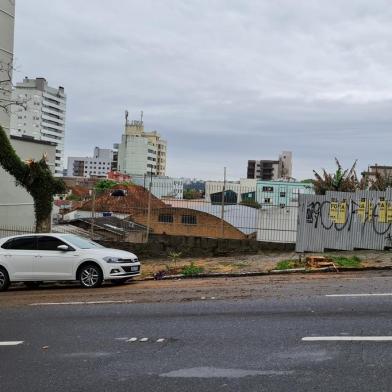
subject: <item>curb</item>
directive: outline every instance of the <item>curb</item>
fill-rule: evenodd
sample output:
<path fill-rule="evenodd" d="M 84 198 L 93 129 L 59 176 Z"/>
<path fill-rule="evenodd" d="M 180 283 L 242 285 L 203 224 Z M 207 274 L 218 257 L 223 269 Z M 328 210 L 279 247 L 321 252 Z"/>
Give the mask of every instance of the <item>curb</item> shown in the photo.
<path fill-rule="evenodd" d="M 341 273 L 347 272 L 376 271 L 385 271 L 392 270 L 392 266 L 376 267 L 378 266 L 372 266 L 370 267 L 362 267 L 356 268 L 352 267 L 340 268 L 339 267 L 337 272 L 334 267 L 327 267 L 311 270 L 303 268 L 290 269 L 282 270 L 273 270 L 265 272 L 253 272 L 231 273 L 204 273 L 196 275 L 192 275 L 188 276 L 180 274 L 174 275 L 168 275 L 164 276 L 160 279 L 156 279 L 153 277 L 147 277 L 142 279 L 138 279 L 138 281 L 170 280 L 187 279 L 215 278 L 249 277 L 258 276 L 294 274 L 326 273 L 328 272 Z"/>

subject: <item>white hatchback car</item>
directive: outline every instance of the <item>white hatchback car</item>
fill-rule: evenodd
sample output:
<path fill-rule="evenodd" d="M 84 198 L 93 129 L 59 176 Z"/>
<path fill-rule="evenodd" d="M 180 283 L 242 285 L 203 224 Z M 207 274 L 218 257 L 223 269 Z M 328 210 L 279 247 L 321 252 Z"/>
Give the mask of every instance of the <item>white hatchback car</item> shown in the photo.
<path fill-rule="evenodd" d="M 5 291 L 11 282 L 23 282 L 30 287 L 35 287 L 44 281 L 79 281 L 82 287 L 89 288 L 99 287 L 104 280 L 109 280 L 116 284 L 120 284 L 133 277 L 140 274 L 140 263 L 136 255 L 130 252 L 114 249 L 106 248 L 96 242 L 70 234 L 51 234 L 44 234 L 22 235 L 0 239 L 0 291 Z"/>

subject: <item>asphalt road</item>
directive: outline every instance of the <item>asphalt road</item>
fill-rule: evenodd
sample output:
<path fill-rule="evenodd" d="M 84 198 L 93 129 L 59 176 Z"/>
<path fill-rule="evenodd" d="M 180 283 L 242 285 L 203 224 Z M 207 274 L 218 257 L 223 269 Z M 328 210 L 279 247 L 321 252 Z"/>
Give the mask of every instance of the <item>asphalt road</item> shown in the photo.
<path fill-rule="evenodd" d="M 323 291 L 318 290 L 316 280 L 304 295 L 293 295 L 299 291 L 292 282 L 293 294 L 287 289 L 284 295 L 238 300 L 210 299 L 173 303 L 151 303 L 27 306 L 0 309 L 0 392 L 68 391 L 295 391 L 391 391 L 392 381 L 392 276 L 370 275 L 368 279 L 359 279 L 351 282 L 347 289 L 332 279 L 322 281 Z M 335 296 L 337 285 L 341 296 Z"/>

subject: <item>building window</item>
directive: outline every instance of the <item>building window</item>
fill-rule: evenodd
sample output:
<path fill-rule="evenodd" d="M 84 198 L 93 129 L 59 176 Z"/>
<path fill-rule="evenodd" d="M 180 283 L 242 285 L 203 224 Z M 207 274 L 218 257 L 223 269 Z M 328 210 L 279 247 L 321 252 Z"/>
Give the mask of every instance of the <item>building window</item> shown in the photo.
<path fill-rule="evenodd" d="M 264 201 L 264 203 L 269 204 L 271 203 L 271 199 L 269 198 L 265 198 Z"/>
<path fill-rule="evenodd" d="M 197 219 L 195 215 L 182 215 L 181 219 L 181 223 L 183 224 L 190 225 L 196 225 L 197 223 Z"/>
<path fill-rule="evenodd" d="M 267 186 L 263 186 L 262 191 L 265 192 L 273 192 L 273 187 Z"/>
<path fill-rule="evenodd" d="M 158 221 L 164 223 L 173 223 L 173 215 L 171 214 L 159 214 Z"/>
<path fill-rule="evenodd" d="M 286 197 L 286 192 L 280 192 L 280 197 L 282 198 Z"/>

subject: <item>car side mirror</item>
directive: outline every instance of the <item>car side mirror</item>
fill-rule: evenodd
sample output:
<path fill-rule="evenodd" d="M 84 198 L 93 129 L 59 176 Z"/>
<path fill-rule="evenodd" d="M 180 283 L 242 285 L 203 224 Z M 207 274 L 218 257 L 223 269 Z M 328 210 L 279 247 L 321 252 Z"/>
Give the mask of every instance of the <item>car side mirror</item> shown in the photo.
<path fill-rule="evenodd" d="M 70 251 L 70 247 L 66 245 L 59 245 L 57 248 L 57 250 L 67 252 L 65 251 Z"/>

